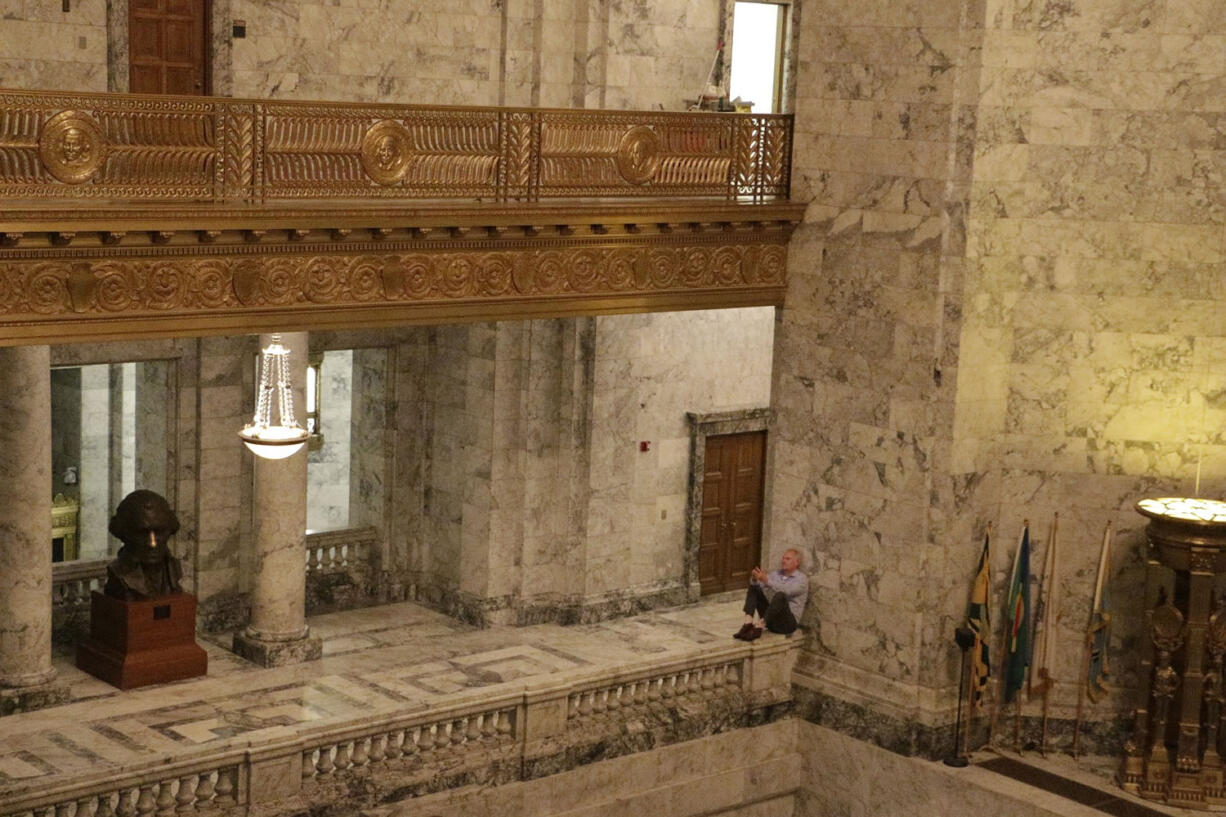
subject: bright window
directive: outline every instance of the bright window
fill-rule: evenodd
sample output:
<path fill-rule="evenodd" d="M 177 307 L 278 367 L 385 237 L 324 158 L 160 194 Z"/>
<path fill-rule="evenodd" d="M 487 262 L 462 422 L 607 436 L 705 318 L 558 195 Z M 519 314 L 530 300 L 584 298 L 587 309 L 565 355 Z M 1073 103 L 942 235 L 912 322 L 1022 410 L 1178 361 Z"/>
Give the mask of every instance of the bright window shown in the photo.
<path fill-rule="evenodd" d="M 738 97 L 744 102 L 752 102 L 754 113 L 779 112 L 781 108 L 783 51 L 784 34 L 787 6 L 774 3 L 758 2 L 735 2 L 734 11 L 729 97 L 734 100 Z"/>

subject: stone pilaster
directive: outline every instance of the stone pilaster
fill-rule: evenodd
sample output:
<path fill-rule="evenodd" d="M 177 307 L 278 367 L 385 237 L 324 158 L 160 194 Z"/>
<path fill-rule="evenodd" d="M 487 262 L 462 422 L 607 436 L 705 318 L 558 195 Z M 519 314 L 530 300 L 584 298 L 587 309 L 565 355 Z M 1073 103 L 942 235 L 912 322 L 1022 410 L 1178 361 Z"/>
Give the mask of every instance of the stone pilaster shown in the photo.
<path fill-rule="evenodd" d="M 0 457 L 0 715 L 66 701 L 67 688 L 55 682 L 56 674 L 51 665 L 50 446 L 50 372 L 49 347 L 0 348 L 0 444 L 5 456 Z"/>
<path fill-rule="evenodd" d="M 304 449 L 283 460 L 255 459 L 253 524 L 255 553 L 250 622 L 245 630 L 235 635 L 233 646 L 235 653 L 264 666 L 273 666 L 319 659 L 322 653 L 320 639 L 311 635 L 305 621 L 305 571 L 304 542 L 306 523 L 307 458 Z M 295 410 L 302 411 L 308 336 L 304 333 L 282 334 L 282 343 L 290 352 L 290 376 L 294 386 Z M 271 344 L 271 336 L 263 335 L 260 340 L 261 349 Z"/>

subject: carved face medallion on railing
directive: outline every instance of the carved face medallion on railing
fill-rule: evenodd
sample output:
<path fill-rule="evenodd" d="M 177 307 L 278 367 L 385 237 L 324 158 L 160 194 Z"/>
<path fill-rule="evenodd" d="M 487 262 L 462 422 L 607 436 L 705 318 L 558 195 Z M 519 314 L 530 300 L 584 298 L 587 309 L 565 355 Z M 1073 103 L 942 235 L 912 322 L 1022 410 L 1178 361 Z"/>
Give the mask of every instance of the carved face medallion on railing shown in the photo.
<path fill-rule="evenodd" d="M 654 178 L 660 166 L 660 138 L 650 127 L 640 125 L 630 129 L 621 139 L 616 156 L 617 169 L 626 181 L 635 185 L 645 184 Z"/>
<path fill-rule="evenodd" d="M 59 113 L 51 118 L 43 128 L 38 143 L 39 155 L 45 167 L 59 181 L 69 184 L 81 184 L 91 179 L 101 169 L 105 156 L 106 143 L 102 130 L 92 117 L 82 112 L 70 110 Z"/>
<path fill-rule="evenodd" d="M 407 171 L 412 152 L 412 140 L 408 131 L 401 123 L 391 120 L 384 120 L 374 124 L 366 133 L 361 144 L 361 161 L 366 174 L 377 183 L 387 186 L 397 184 L 403 177 Z"/>

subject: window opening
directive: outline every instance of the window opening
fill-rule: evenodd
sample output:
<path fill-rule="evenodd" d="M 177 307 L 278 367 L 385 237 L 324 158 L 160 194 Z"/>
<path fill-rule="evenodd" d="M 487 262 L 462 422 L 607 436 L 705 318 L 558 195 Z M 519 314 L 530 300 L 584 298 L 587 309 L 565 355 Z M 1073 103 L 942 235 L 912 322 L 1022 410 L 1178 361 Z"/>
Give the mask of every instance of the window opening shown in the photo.
<path fill-rule="evenodd" d="M 728 94 L 734 102 L 739 98 L 742 103 L 752 103 L 752 111 L 756 113 L 776 113 L 781 111 L 785 32 L 788 6 L 782 4 L 746 1 L 734 3 L 730 85 Z"/>

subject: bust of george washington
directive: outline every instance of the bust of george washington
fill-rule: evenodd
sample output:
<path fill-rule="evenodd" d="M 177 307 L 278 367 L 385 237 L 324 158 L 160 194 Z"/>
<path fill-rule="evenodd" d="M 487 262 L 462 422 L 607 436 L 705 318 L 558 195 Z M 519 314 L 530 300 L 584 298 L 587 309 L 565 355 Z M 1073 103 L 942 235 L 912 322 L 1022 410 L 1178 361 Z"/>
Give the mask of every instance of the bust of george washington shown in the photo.
<path fill-rule="evenodd" d="M 181 591 L 182 569 L 178 559 L 168 550 L 168 540 L 180 529 L 179 521 L 165 498 L 154 492 L 141 489 L 132 492 L 121 501 L 109 523 L 109 532 L 124 543 L 115 559 L 107 567 L 107 579 L 104 589 L 106 595 L 129 601 L 151 599 Z"/>

